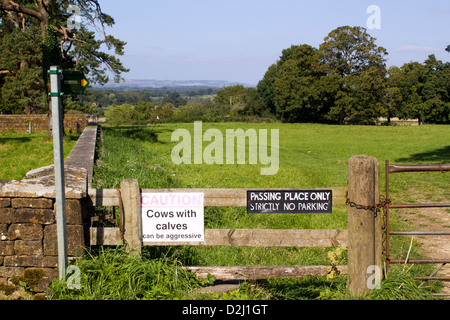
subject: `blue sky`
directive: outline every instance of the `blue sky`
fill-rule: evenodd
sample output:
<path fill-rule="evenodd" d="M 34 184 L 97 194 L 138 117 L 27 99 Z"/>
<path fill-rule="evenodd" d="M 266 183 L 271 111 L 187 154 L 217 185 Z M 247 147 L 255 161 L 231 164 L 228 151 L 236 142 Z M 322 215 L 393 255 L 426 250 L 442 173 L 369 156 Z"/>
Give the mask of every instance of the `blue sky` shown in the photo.
<path fill-rule="evenodd" d="M 129 0 L 125 8 L 121 0 L 100 1 L 103 11 L 113 16 L 116 22 L 115 26 L 107 31 L 126 42 L 125 54 L 121 59 L 125 66 L 132 70 L 125 75 L 126 79 L 187 80 L 224 80 L 255 84 L 262 78 L 268 67 L 278 59 L 282 50 L 292 45 L 307 44 L 318 47 L 330 31 L 344 25 L 367 27 L 367 21 L 371 14 L 366 11 L 371 4 L 380 7 L 380 29 L 369 29 L 369 33 L 377 39 L 377 44 L 386 48 L 389 53 L 387 64 L 401 66 L 404 62 L 415 61 L 423 62 L 431 53 L 444 62 L 450 61 L 450 54 L 443 50 L 450 42 L 450 1 L 446 0 L 386 0 L 382 1 L 348 0 L 339 1 L 327 0 L 306 1 L 298 0 L 189 0 Z"/>

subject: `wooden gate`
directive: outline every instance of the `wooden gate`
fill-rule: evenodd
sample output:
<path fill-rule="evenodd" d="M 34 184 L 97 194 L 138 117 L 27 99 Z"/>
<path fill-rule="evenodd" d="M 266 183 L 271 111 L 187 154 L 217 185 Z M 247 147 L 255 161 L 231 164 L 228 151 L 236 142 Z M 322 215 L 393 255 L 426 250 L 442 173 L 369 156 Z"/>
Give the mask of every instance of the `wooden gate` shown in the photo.
<path fill-rule="evenodd" d="M 303 229 L 299 230 L 259 229 L 205 229 L 205 242 L 171 242 L 149 243 L 141 241 L 140 194 L 152 192 L 204 192 L 204 206 L 224 207 L 228 206 L 245 207 L 247 203 L 247 189 L 140 189 L 137 180 L 128 179 L 121 181 L 121 189 L 93 189 L 88 192 L 92 206 L 120 206 L 124 212 L 121 227 L 103 228 L 90 228 L 90 245 L 119 245 L 126 242 L 130 249 L 140 252 L 142 245 L 178 246 L 183 245 L 218 246 L 273 247 L 348 247 L 349 266 L 336 266 L 335 271 L 344 274 L 348 274 L 350 290 L 358 295 L 367 289 L 366 284 L 368 276 L 367 271 L 368 266 L 377 265 L 381 267 L 381 223 L 377 216 L 363 208 L 348 205 L 348 229 L 317 230 Z M 333 190 L 333 206 L 347 206 L 350 199 L 375 208 L 379 197 L 378 184 L 379 165 L 375 158 L 366 156 L 354 156 L 349 161 L 348 187 L 327 188 Z M 250 280 L 276 278 L 287 278 L 309 276 L 323 276 L 328 274 L 330 266 L 323 265 L 315 266 L 242 266 L 214 267 L 192 266 L 187 268 L 203 279 L 210 273 L 220 280 Z"/>
<path fill-rule="evenodd" d="M 156 242 L 150 243 L 144 242 L 144 245 L 163 246 L 206 246 L 259 247 L 334 247 L 347 246 L 347 230 L 298 230 L 290 229 L 286 230 L 274 229 L 205 229 L 205 240 L 201 242 Z M 133 222 L 130 218 L 131 205 L 126 198 L 127 194 L 139 199 L 139 193 L 145 193 L 154 192 L 159 193 L 190 192 L 195 193 L 199 192 L 204 193 L 204 205 L 214 207 L 246 207 L 246 189 L 144 189 L 140 190 L 136 180 L 123 180 L 120 192 L 122 199 L 119 199 L 119 192 L 115 189 L 91 190 L 90 195 L 94 206 L 120 206 L 120 200 L 122 200 L 125 217 L 124 222 L 125 230 L 123 239 L 137 249 L 142 245 L 139 232 L 127 232 Z M 190 270 L 202 277 L 206 277 L 209 272 L 220 280 L 283 278 L 310 275 L 326 275 L 328 266 L 315 266 L 281 267 L 189 267 Z M 120 228 L 91 228 L 91 245 L 117 245 L 121 244 Z M 340 205 L 345 205 L 345 195 L 348 188 L 333 188 L 333 204 Z M 346 274 L 346 267 L 339 266 L 338 270 Z M 140 230 L 140 226 L 136 226 L 134 229 Z"/>

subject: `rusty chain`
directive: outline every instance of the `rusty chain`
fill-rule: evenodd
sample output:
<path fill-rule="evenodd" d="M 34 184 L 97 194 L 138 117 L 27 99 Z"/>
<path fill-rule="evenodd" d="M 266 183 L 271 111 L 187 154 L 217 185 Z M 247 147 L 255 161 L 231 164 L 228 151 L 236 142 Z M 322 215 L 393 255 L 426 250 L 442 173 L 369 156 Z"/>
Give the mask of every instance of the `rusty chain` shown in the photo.
<path fill-rule="evenodd" d="M 387 198 L 387 199 L 380 197 L 380 202 L 374 205 L 363 205 L 353 202 L 348 198 L 348 194 L 345 195 L 346 200 L 346 204 L 350 206 L 358 209 L 369 210 L 373 212 L 376 218 L 378 214 L 381 210 L 385 210 L 384 211 L 383 221 L 381 227 L 382 230 L 386 230 L 386 225 L 387 221 L 386 217 L 387 213 L 386 207 L 391 203 L 391 200 Z M 386 232 L 383 232 L 383 237 L 382 241 L 383 245 L 382 244 L 383 250 L 382 249 L 383 253 L 385 256 L 387 251 L 386 248 L 386 236 L 387 238 Z"/>
<path fill-rule="evenodd" d="M 374 205 L 363 205 L 350 201 L 347 194 L 346 195 L 346 204 L 358 209 L 361 209 L 371 211 L 375 214 L 375 218 L 377 216 L 379 212 L 387 206 L 392 201 L 389 199 L 385 199 L 381 197 L 380 198 L 380 202 Z"/>

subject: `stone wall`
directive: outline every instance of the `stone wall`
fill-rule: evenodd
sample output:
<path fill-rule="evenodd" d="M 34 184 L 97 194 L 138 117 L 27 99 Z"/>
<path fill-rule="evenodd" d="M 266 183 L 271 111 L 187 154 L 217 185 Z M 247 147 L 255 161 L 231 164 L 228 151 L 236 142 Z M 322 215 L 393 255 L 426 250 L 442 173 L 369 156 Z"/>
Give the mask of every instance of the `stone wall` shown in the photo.
<path fill-rule="evenodd" d="M 11 130 L 18 133 L 23 133 L 31 131 L 32 132 L 39 132 L 48 131 L 48 117 L 45 113 L 41 115 L 0 115 L 0 132 L 5 132 Z M 92 116 L 85 114 L 74 114 L 72 115 L 65 115 L 64 120 L 64 129 L 69 130 L 73 133 L 80 133 L 84 130 L 88 123 L 92 121 L 96 121 Z"/>
<path fill-rule="evenodd" d="M 49 283 L 58 277 L 58 251 L 55 206 L 55 181 L 52 167 L 41 168 L 39 177 L 20 180 L 0 180 L 0 285 L 10 285 L 18 279 L 34 275 L 33 281 L 26 282 L 36 293 L 46 293 Z M 68 254 L 69 258 L 81 256 L 85 246 L 89 245 L 89 231 L 90 223 L 87 207 L 87 191 L 92 175 L 92 164 L 94 158 L 97 127 L 95 124 L 86 128 L 65 162 L 65 186 Z"/>
<path fill-rule="evenodd" d="M 51 281 L 58 277 L 58 260 L 57 237 L 54 204 L 55 198 L 25 198 L 1 197 L 0 203 L 0 284 L 7 284 L 16 278 L 24 276 L 26 270 L 41 270 L 41 276 L 31 283 L 26 283 L 36 292 L 45 292 Z M 68 257 L 76 257 L 82 254 L 85 243 L 85 236 L 83 224 L 83 214 L 86 210 L 82 199 L 66 199 Z"/>

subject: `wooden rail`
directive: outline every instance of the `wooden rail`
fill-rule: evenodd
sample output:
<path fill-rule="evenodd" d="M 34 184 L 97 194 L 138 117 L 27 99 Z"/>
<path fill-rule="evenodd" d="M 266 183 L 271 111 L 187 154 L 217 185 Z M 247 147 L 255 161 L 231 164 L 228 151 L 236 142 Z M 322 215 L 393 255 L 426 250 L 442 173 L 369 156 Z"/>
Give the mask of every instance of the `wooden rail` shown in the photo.
<path fill-rule="evenodd" d="M 335 247 L 347 245 L 347 230 L 290 230 L 246 229 L 205 229 L 205 242 L 177 242 L 143 243 L 143 245 L 165 246 L 169 245 L 226 246 L 271 247 Z M 227 206 L 246 207 L 246 193 L 247 189 L 142 189 L 141 193 L 154 192 L 166 193 L 173 192 L 200 192 L 204 193 L 204 205 L 220 207 Z M 91 228 L 90 233 L 91 245 L 118 245 L 121 241 L 119 228 Z M 93 206 L 119 206 L 119 193 L 117 189 L 93 189 L 89 191 L 89 197 Z M 346 200 L 345 196 L 347 191 L 347 187 L 340 187 L 338 188 L 332 188 L 333 192 L 333 205 L 346 205 Z"/>
<path fill-rule="evenodd" d="M 314 230 L 308 229 L 304 230 L 284 229 L 205 229 L 205 240 L 201 242 L 142 242 L 142 245 L 161 246 L 182 246 L 186 245 L 197 246 L 286 247 L 335 247 L 346 246 L 348 241 L 347 230 Z M 186 267 L 200 278 L 206 278 L 208 274 L 214 275 L 217 280 L 241 280 L 279 278 L 290 278 L 308 276 L 324 276 L 328 274 L 330 266 L 229 266 L 225 267 Z M 242 207 L 246 206 L 247 189 L 142 189 L 140 193 L 157 192 L 165 193 L 176 192 L 204 192 L 204 206 L 210 206 L 223 207 L 227 206 Z M 123 243 L 119 228 L 90 228 L 90 245 L 119 245 Z M 118 189 L 94 189 L 89 191 L 89 198 L 92 206 L 119 206 L 119 193 Z M 345 205 L 347 188 L 342 186 L 341 188 L 333 188 L 333 205 Z M 347 274 L 347 266 L 339 266 L 335 269 L 342 274 Z"/>
<path fill-rule="evenodd" d="M 188 267 L 189 270 L 197 275 L 201 279 L 207 278 L 208 274 L 214 274 L 217 280 L 240 280 L 244 279 L 253 280 L 279 278 L 293 278 L 309 276 L 326 276 L 329 272 L 330 266 L 233 266 L 231 267 Z M 347 266 L 336 266 L 334 270 L 341 274 L 347 274 Z"/>
<path fill-rule="evenodd" d="M 243 229 L 205 229 L 205 240 L 202 242 L 143 242 L 143 245 L 158 246 L 182 246 L 186 245 L 193 246 L 231 246 L 254 247 L 337 247 L 346 246 L 348 241 L 347 230 L 338 230 L 320 229 L 316 230 L 310 229 Z M 119 228 L 90 228 L 90 237 L 91 245 L 121 245 L 120 232 Z"/>
<path fill-rule="evenodd" d="M 179 189 L 142 189 L 141 192 L 144 193 L 155 192 L 159 193 L 182 192 L 193 192 L 191 193 L 199 192 L 204 193 L 204 205 L 206 206 L 227 207 L 225 206 L 246 207 L 246 191 L 252 189 L 219 189 L 215 188 L 197 189 L 185 189 L 181 188 Z M 119 196 L 118 189 L 91 189 L 88 193 L 89 198 L 93 206 L 119 206 Z M 336 187 L 334 188 L 328 188 L 325 190 L 333 190 L 333 205 L 346 205 L 346 197 L 347 187 Z M 263 189 L 266 190 L 284 190 L 282 189 Z M 326 189 L 313 189 L 316 190 L 324 190 Z"/>

